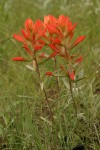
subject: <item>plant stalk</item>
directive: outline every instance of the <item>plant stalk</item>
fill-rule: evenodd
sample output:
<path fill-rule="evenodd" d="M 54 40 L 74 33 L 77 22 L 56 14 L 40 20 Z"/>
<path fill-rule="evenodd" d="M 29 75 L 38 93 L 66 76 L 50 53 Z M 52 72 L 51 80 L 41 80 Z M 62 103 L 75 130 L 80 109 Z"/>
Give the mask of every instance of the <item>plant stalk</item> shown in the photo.
<path fill-rule="evenodd" d="M 60 90 L 58 78 L 56 75 L 56 79 L 58 90 L 59 92 Z M 55 69 L 56 71 L 57 69 L 57 62 L 55 57 L 54 57 Z"/>
<path fill-rule="evenodd" d="M 70 77 L 69 79 L 69 83 L 71 96 L 73 101 L 73 104 L 75 112 L 75 116 L 77 117 L 77 107 L 73 94 L 72 83 Z"/>
<path fill-rule="evenodd" d="M 53 113 L 50 105 L 49 102 L 46 91 L 43 85 L 43 91 L 45 96 L 46 102 L 48 106 L 52 119 L 53 121 Z M 40 73 L 39 67 L 37 61 L 36 56 L 34 56 L 34 60 L 36 65 L 36 71 L 38 75 L 40 80 L 40 84 L 42 84 Z"/>

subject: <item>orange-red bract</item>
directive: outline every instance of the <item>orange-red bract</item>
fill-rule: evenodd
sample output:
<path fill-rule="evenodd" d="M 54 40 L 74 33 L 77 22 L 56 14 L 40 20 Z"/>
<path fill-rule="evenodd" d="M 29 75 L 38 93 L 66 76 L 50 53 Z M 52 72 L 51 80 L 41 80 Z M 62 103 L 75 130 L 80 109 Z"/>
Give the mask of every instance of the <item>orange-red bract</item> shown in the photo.
<path fill-rule="evenodd" d="M 68 71 L 68 74 L 71 80 L 75 80 L 75 76 L 74 72 L 72 72 Z"/>
<path fill-rule="evenodd" d="M 54 76 L 52 72 L 46 72 L 45 75 L 50 76 Z"/>
<path fill-rule="evenodd" d="M 16 57 L 11 59 L 14 61 L 25 61 L 26 59 L 22 57 Z"/>

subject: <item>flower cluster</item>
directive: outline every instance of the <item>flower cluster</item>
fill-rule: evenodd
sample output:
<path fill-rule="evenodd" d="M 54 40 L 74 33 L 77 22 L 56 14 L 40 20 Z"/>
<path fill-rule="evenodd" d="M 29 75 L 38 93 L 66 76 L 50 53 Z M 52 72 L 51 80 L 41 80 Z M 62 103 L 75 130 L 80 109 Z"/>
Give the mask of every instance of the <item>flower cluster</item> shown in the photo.
<path fill-rule="evenodd" d="M 25 25 L 24 29 L 21 30 L 21 34 L 14 34 L 13 37 L 20 42 L 23 43 L 23 47 L 28 53 L 32 58 L 33 60 L 34 58 L 34 56 L 37 51 L 41 49 L 42 49 L 42 48 L 44 45 L 45 44 L 43 40 L 41 39 L 42 37 L 45 33 L 46 29 L 44 27 L 44 23 L 40 20 L 38 20 L 34 23 L 30 18 L 25 21 Z M 26 60 L 25 58 L 19 57 L 15 57 L 17 58 L 13 58 L 13 60 L 20 61 Z"/>
<path fill-rule="evenodd" d="M 77 57 L 77 54 L 73 54 L 71 50 L 81 42 L 85 39 L 85 36 L 80 36 L 75 40 L 73 40 L 76 26 L 76 24 L 72 24 L 72 23 L 69 18 L 63 15 L 61 15 L 57 18 L 51 15 L 47 15 L 49 16 L 44 16 L 44 21 L 39 20 L 39 19 L 35 22 L 33 22 L 30 18 L 25 21 L 25 24 L 24 29 L 22 29 L 20 34 L 14 34 L 13 37 L 20 42 L 23 43 L 23 47 L 31 57 L 31 60 L 34 60 L 37 51 L 42 49 L 44 45 L 49 46 L 52 51 L 52 53 L 48 56 L 47 54 L 47 57 L 42 51 L 39 57 L 42 58 L 43 58 L 46 56 L 46 59 L 54 58 L 58 56 L 62 57 L 66 61 L 67 69 L 66 68 L 64 65 L 61 65 L 60 68 L 70 79 L 75 80 L 75 68 L 73 68 L 73 64 L 75 66 L 81 62 L 83 58 L 82 56 Z M 27 61 L 28 59 L 21 57 L 16 57 L 12 59 L 16 61 Z M 52 76 L 56 76 L 51 72 L 46 72 L 46 75 Z"/>

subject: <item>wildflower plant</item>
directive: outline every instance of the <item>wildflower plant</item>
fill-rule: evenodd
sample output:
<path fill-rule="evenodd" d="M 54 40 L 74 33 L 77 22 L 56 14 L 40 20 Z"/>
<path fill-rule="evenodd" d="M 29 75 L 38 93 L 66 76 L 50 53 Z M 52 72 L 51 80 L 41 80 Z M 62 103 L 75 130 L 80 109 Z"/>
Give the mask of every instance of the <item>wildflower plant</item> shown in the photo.
<path fill-rule="evenodd" d="M 57 66 L 53 68 L 54 72 L 50 72 L 49 69 L 44 75 L 49 76 L 56 77 L 57 81 L 58 85 L 59 84 L 58 77 L 67 77 L 69 81 L 68 81 L 73 102 L 75 109 L 75 113 L 77 116 L 77 108 L 76 103 L 74 99 L 72 85 L 72 83 L 78 81 L 76 80 L 81 80 L 76 78 L 76 74 L 77 66 L 82 62 L 83 58 L 83 57 L 80 53 L 80 57 L 77 53 L 73 54 L 73 49 L 87 37 L 83 36 L 79 36 L 76 40 L 74 40 L 74 36 L 76 27 L 76 23 L 72 24 L 68 16 L 61 15 L 57 18 L 51 15 L 47 15 L 49 16 L 44 16 L 44 21 L 43 21 L 39 19 L 35 22 L 33 22 L 30 18 L 25 21 L 24 28 L 22 29 L 20 34 L 14 34 L 13 37 L 24 45 L 21 47 L 27 52 L 29 56 L 26 57 L 28 58 L 19 57 L 21 56 L 15 57 L 12 59 L 15 61 L 27 61 L 32 62 L 34 68 L 38 75 L 40 82 L 40 84 L 45 95 L 45 98 L 49 108 L 52 118 L 53 120 L 53 114 L 51 106 L 50 106 L 46 91 L 42 82 L 41 75 L 41 73 L 39 67 L 40 64 L 50 60 L 50 59 L 54 60 L 55 66 Z M 51 50 L 49 54 L 42 51 L 44 47 L 44 46 L 48 46 Z M 55 58 L 60 57 L 63 59 L 63 64 L 60 64 L 58 69 L 57 64 L 58 59 Z M 44 58 L 44 60 L 42 59 L 40 58 Z M 56 73 L 59 72 L 59 74 Z"/>

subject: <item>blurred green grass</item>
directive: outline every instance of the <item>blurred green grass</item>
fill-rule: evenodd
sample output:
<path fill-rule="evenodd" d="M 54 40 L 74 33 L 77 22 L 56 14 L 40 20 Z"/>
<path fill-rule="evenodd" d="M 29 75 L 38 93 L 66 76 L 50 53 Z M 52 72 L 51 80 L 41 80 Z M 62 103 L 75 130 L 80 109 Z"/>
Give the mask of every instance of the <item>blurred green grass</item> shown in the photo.
<path fill-rule="evenodd" d="M 96 91 L 98 85 L 100 88 L 100 41 L 99 43 L 100 35 L 100 4 L 99 0 L 83 0 L 79 1 L 71 0 L 28 0 L 0 0 L 0 88 L 0 145 L 1 149 L 17 150 L 21 149 L 30 150 L 45 150 L 62 149 L 62 144 L 64 136 L 67 135 L 67 141 L 65 145 L 65 149 L 69 150 L 73 147 L 79 143 L 85 144 L 87 150 L 99 150 L 100 138 L 98 134 L 100 131 L 100 124 L 99 120 L 100 112 L 100 101 L 99 103 L 100 95 L 99 97 L 100 91 L 98 92 Z M 43 19 L 44 15 L 49 15 L 47 14 L 51 14 L 57 17 L 62 14 L 69 16 L 73 23 L 76 22 L 77 26 L 76 36 L 81 35 L 86 35 L 86 40 L 75 49 L 79 51 L 83 54 L 84 60 L 80 68 L 81 74 L 87 76 L 87 78 L 79 83 L 76 87 L 81 87 L 77 96 L 79 107 L 79 114 L 83 113 L 83 117 L 80 121 L 73 118 L 73 109 L 68 92 L 63 85 L 61 81 L 60 85 L 63 91 L 60 94 L 59 101 L 56 97 L 56 92 L 55 81 L 49 78 L 44 79 L 45 84 L 49 98 L 53 99 L 58 100 L 57 106 L 54 110 L 56 118 L 55 124 L 51 126 L 39 118 L 39 116 L 44 116 L 42 109 L 46 109 L 43 95 L 39 88 L 38 80 L 34 73 L 29 70 L 25 67 L 25 63 L 16 62 L 12 62 L 11 58 L 18 55 L 22 56 L 26 54 L 19 43 L 15 41 L 12 37 L 13 33 L 18 33 L 23 26 L 24 22 L 27 18 L 32 18 L 35 22 L 38 18 Z M 48 61 L 46 65 L 41 67 L 42 70 L 44 67 L 49 69 L 50 64 Z"/>

